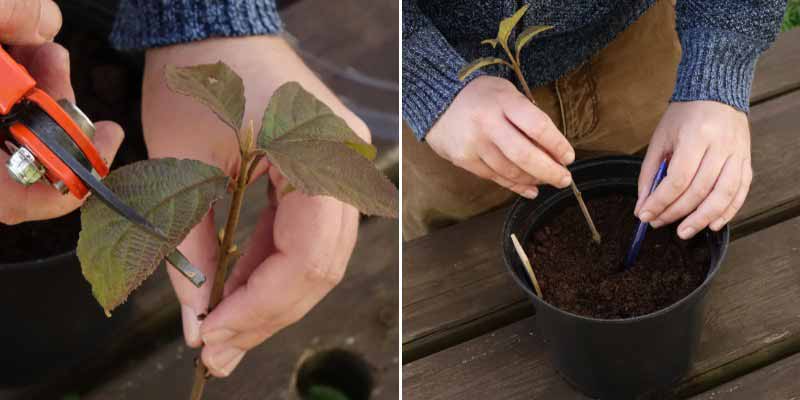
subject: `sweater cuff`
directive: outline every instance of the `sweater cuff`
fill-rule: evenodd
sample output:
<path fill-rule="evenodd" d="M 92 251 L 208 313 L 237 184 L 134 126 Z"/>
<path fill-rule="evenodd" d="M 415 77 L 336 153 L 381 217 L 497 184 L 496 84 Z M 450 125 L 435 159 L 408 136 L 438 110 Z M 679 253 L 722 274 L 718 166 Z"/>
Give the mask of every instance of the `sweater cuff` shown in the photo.
<path fill-rule="evenodd" d="M 678 67 L 676 87 L 671 100 L 676 102 L 700 100 L 713 100 L 729 105 L 745 113 L 749 112 L 749 101 L 756 60 L 764 49 L 751 39 L 736 33 L 716 30 L 691 29 L 679 32 L 682 49 L 682 58 Z"/>
<path fill-rule="evenodd" d="M 231 37 L 275 34 L 283 30 L 275 0 L 228 0 L 212 1 L 178 0 L 165 1 L 161 0 L 121 0 L 111 37 L 112 45 L 119 50 L 137 50 L 202 40 L 213 37 Z"/>
<path fill-rule="evenodd" d="M 423 140 L 427 133 L 452 102 L 458 93 L 472 80 L 486 73 L 478 70 L 462 82 L 458 78 L 458 72 L 466 63 L 444 38 L 434 32 L 424 31 L 417 31 L 412 38 L 404 39 L 403 52 L 402 84 L 403 88 L 403 114 L 404 118 L 419 140 Z"/>

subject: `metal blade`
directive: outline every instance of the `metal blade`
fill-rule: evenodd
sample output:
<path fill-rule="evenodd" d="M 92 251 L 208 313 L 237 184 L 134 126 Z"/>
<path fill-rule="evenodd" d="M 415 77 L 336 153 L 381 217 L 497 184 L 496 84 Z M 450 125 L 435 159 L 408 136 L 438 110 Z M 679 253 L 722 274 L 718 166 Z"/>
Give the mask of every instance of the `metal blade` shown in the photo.
<path fill-rule="evenodd" d="M 135 210 L 121 200 L 86 168 L 66 149 L 59 144 L 57 135 L 66 135 L 62 132 L 53 132 L 45 127 L 41 127 L 34 131 L 39 139 L 75 173 L 94 195 L 110 208 L 157 238 L 165 241 L 169 240 L 166 235 Z M 175 250 L 167 255 L 167 260 L 183 275 L 193 283 L 196 287 L 200 287 L 206 279 L 203 273 L 191 264 L 179 250 Z"/>

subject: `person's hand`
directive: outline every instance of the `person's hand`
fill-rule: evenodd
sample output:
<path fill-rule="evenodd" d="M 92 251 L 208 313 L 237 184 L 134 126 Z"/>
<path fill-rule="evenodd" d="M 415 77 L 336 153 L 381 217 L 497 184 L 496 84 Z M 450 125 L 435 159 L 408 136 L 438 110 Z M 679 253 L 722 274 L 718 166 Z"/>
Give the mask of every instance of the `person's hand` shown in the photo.
<path fill-rule="evenodd" d="M 748 193 L 752 179 L 749 123 L 745 114 L 727 105 L 711 101 L 693 101 L 671 103 L 654 133 L 641 170 L 638 185 L 639 198 L 634 211 L 639 218 L 657 228 L 686 216 L 677 229 L 680 238 L 689 239 L 707 226 L 717 232 L 734 217 L 741 207 Z M 672 155 L 666 176 L 652 195 L 648 195 L 653 178 L 662 159 Z"/>
<path fill-rule="evenodd" d="M 205 344 L 201 357 L 214 376 L 228 376 L 247 352 L 283 328 L 299 320 L 342 279 L 357 236 L 358 213 L 355 208 L 329 197 L 310 197 L 295 191 L 279 197 L 288 183 L 278 170 L 262 162 L 256 174 L 268 172 L 271 182 L 269 193 L 263 193 L 263 201 L 270 204 L 263 212 L 249 241 L 226 284 L 224 300 L 202 322 L 197 317 L 207 311 L 217 261 L 219 245 L 211 211 L 178 248 L 210 279 L 200 289 L 196 288 L 172 268 L 168 270 L 182 308 L 183 329 L 186 342 L 191 348 Z M 239 149 L 235 136 L 215 115 L 195 100 L 170 92 L 162 77 L 167 64 L 183 66 L 224 61 L 239 73 L 244 80 L 247 103 L 245 122 L 256 120 L 256 129 L 273 91 L 286 81 L 297 81 L 325 103 L 365 140 L 371 140 L 367 127 L 334 96 L 302 62 L 282 38 L 264 37 L 214 39 L 148 51 L 143 94 L 143 123 L 146 141 L 151 158 L 172 157 L 197 159 L 219 167 L 232 176 L 238 173 L 240 160 Z"/>
<path fill-rule="evenodd" d="M 64 195 L 50 186 L 42 182 L 29 186 L 25 186 L 15 181 L 4 171 L 0 171 L 0 209 L 0 223 L 10 225 L 30 221 L 51 219 L 65 215 L 77 209 L 83 202 L 70 194 Z M 36 47 L 15 47 L 10 49 L 10 55 L 25 67 L 37 82 L 39 87 L 55 99 L 65 98 L 75 103 L 75 97 L 70 81 L 70 73 L 69 54 L 62 46 L 52 43 L 47 43 Z M 122 128 L 112 122 L 97 122 L 94 143 L 103 159 L 110 163 L 114 158 L 124 136 Z M 9 156 L 5 145 L 0 142 L 0 168 L 4 168 Z M 12 3 L 0 1 L 0 6 Z"/>
<path fill-rule="evenodd" d="M 571 183 L 571 175 L 563 165 L 573 163 L 576 154 L 569 143 L 546 114 L 535 106 L 506 79 L 486 76 L 481 76 L 470 82 L 456 97 L 449 107 L 426 135 L 425 140 L 436 153 L 454 164 L 482 178 L 491 180 L 527 198 L 535 198 L 538 194 L 537 185 L 543 183 L 563 188 Z"/>
<path fill-rule="evenodd" d="M 7 45 L 40 45 L 53 39 L 61 28 L 62 16 L 59 8 L 53 0 L 0 0 L 0 43 Z"/>

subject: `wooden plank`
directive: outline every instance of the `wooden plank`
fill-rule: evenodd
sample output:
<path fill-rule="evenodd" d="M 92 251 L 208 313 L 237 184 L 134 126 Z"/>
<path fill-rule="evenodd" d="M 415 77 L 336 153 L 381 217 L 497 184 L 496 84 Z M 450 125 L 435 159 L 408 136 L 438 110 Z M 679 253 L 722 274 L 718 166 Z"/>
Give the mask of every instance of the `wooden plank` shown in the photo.
<path fill-rule="evenodd" d="M 507 275 L 500 253 L 501 229 L 506 210 L 499 210 L 405 244 L 403 287 L 403 339 L 404 363 L 489 331 L 533 312 L 526 302 L 524 295 Z M 800 213 L 800 187 L 795 183 L 800 170 L 800 142 L 797 135 L 797 128 L 800 124 L 800 90 L 754 106 L 751 113 L 753 165 L 755 176 L 748 199 L 733 223 L 734 235 L 742 236 Z"/>
<path fill-rule="evenodd" d="M 207 388 L 206 399 L 283 399 L 291 396 L 294 374 L 299 360 L 311 353 L 322 349 L 339 348 L 359 354 L 371 366 L 375 385 L 372 399 L 396 399 L 399 392 L 399 361 L 397 355 L 398 317 L 398 273 L 399 241 L 397 220 L 373 219 L 363 224 L 358 243 L 345 280 L 304 319 L 281 332 L 248 354 L 235 373 L 228 379 L 212 381 Z M 134 359 L 124 371 L 81 397 L 81 399 L 175 399 L 188 398 L 192 378 L 194 350 L 186 348 L 181 339 L 176 339 L 156 352 L 139 359 Z"/>
<path fill-rule="evenodd" d="M 771 400 L 778 399 L 795 400 L 800 398 L 800 380 L 797 379 L 800 374 L 800 355 L 795 355 L 758 370 L 752 373 L 693 397 L 692 400 Z"/>
<path fill-rule="evenodd" d="M 800 88 L 800 74 L 796 68 L 800 63 L 800 52 L 797 47 L 800 42 L 800 30 L 794 29 L 781 34 L 774 44 L 760 57 L 757 67 L 757 79 L 754 80 L 751 95 L 751 104 L 760 102 L 787 92 Z"/>
<path fill-rule="evenodd" d="M 688 377 L 677 389 L 677 395 L 687 395 L 697 393 L 784 357 L 800 350 L 800 322 L 796 304 L 800 291 L 800 234 L 800 216 L 750 235 L 731 244 L 726 261 L 708 295 L 707 316 L 696 360 Z M 545 360 L 544 345 L 536 330 L 534 315 L 505 327 L 403 366 L 404 395 L 411 399 L 493 398 L 501 394 L 503 399 L 558 398 L 581 398 L 557 374 Z M 714 373 L 720 368 L 724 373 Z"/>

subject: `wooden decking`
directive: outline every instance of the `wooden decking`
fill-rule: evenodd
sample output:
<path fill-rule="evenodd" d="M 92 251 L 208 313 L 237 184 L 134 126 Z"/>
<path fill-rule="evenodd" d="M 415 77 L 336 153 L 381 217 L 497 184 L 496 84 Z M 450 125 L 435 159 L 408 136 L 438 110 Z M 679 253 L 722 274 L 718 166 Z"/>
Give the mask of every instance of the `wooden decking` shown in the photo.
<path fill-rule="evenodd" d="M 733 222 L 733 241 L 723 269 L 711 289 L 699 354 L 687 378 L 662 397 L 716 399 L 786 399 L 800 395 L 796 377 L 800 375 L 800 363 L 794 354 L 800 352 L 800 267 L 800 188 L 796 181 L 800 173 L 800 70 L 796 69 L 800 52 L 800 29 L 784 33 L 759 62 L 753 91 L 751 116 L 755 179 L 745 206 Z M 544 346 L 535 328 L 534 308 L 504 270 L 500 250 L 500 232 L 506 210 L 498 210 L 403 245 L 403 387 L 405 399 L 578 399 L 585 398 L 568 386 L 544 358 Z"/>

